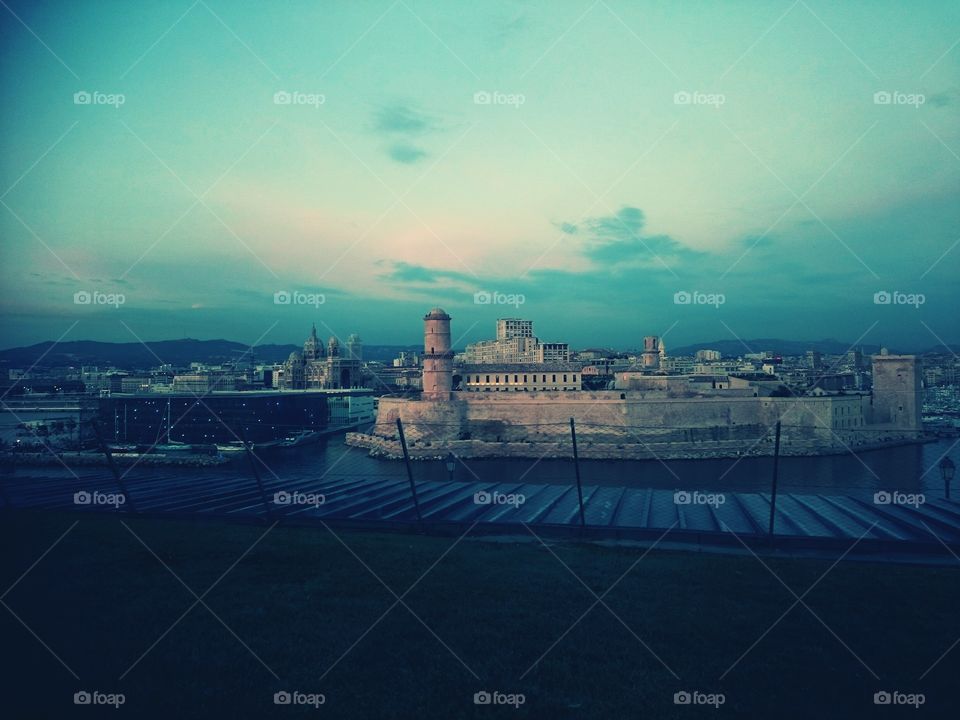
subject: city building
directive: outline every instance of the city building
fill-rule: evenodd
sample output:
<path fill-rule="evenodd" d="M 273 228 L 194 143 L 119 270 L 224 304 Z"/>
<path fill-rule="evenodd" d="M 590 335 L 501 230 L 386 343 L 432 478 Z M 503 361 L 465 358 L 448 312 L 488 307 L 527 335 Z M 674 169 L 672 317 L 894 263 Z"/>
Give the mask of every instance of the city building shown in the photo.
<path fill-rule="evenodd" d="M 581 377 L 579 369 L 574 365 L 548 364 L 479 364 L 462 366 L 458 372 L 460 379 L 460 389 L 466 391 L 520 391 L 577 391 L 581 389 Z"/>
<path fill-rule="evenodd" d="M 302 389 L 334 389 L 358 387 L 361 383 L 362 343 L 358 335 L 350 335 L 342 352 L 337 337 L 331 337 L 325 346 L 319 338 L 314 325 L 310 335 L 304 342 L 302 351 L 294 351 L 274 374 L 273 385 L 281 390 Z"/>
<path fill-rule="evenodd" d="M 568 343 L 554 343 L 539 343 L 537 350 L 537 362 L 545 364 L 565 364 L 570 362 L 570 352 Z"/>
<path fill-rule="evenodd" d="M 497 320 L 496 329 L 496 339 L 469 344 L 460 358 L 464 364 L 540 363 L 567 363 L 571 360 L 568 343 L 543 343 L 533 334 L 533 321 L 516 318 L 502 318 Z"/>
<path fill-rule="evenodd" d="M 113 394 L 99 399 L 99 420 L 107 440 L 118 442 L 151 445 L 158 443 L 229 443 L 244 439 L 253 442 L 264 442 L 283 439 L 304 431 L 321 431 L 355 424 L 373 419 L 373 391 L 367 389 L 327 390 L 225 392 L 214 391 L 204 396 L 200 403 L 193 392 L 173 392 L 162 395 L 152 394 L 129 395 Z"/>

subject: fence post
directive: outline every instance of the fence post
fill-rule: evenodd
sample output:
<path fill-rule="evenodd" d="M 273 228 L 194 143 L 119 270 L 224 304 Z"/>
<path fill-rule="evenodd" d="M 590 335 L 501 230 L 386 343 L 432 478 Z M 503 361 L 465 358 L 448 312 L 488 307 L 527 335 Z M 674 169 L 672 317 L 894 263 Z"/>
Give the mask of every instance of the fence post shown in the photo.
<path fill-rule="evenodd" d="M 778 477 L 779 454 L 781 433 L 781 422 L 778 420 L 776 424 L 775 435 L 774 461 L 771 494 L 771 505 L 769 523 L 769 535 L 772 541 L 774 534 L 775 515 Z"/>
<path fill-rule="evenodd" d="M 401 419 L 398 417 L 396 421 L 404 459 L 412 496 L 416 512 L 418 523 L 422 523 L 422 518 L 415 485 L 402 423 Z"/>
<path fill-rule="evenodd" d="M 574 461 L 578 496 L 580 521 L 581 527 L 585 527 L 585 519 L 582 488 L 577 445 L 574 418 L 570 417 L 570 425 L 573 449 Z"/>
<path fill-rule="evenodd" d="M 241 439 L 243 443 L 245 451 L 251 466 L 262 502 L 264 506 L 266 516 L 270 518 L 273 514 L 271 506 L 268 501 L 261 477 L 256 466 L 256 458 L 253 453 L 251 444 L 247 441 L 245 430 L 241 426 L 240 431 Z"/>
<path fill-rule="evenodd" d="M 99 426 L 96 420 L 91 419 L 91 424 L 100 448 L 106 457 L 108 462 L 109 467 L 114 477 L 116 484 L 125 498 L 125 503 L 129 512 L 136 512 L 136 506 L 120 475 L 110 451 L 102 437 Z"/>

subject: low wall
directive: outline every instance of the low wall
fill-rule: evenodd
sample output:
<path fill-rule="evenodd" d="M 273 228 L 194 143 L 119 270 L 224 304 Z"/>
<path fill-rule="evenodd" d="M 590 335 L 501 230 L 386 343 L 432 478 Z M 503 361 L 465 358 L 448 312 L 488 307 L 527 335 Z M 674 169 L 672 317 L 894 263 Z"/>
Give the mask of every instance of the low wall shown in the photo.
<path fill-rule="evenodd" d="M 755 457 L 773 456 L 774 445 L 773 436 L 759 443 L 746 444 L 741 441 L 641 443 L 635 441 L 619 443 L 584 441 L 578 433 L 578 455 L 582 459 L 668 460 Z M 443 460 L 450 451 L 461 458 L 573 459 L 572 444 L 568 436 L 566 441 L 542 442 L 493 442 L 477 440 L 449 440 L 407 439 L 409 456 L 417 460 Z M 781 456 L 812 456 L 848 453 L 851 449 L 866 450 L 915 442 L 901 438 L 892 438 L 883 442 L 861 443 L 854 447 L 840 444 L 827 445 L 819 442 L 781 442 L 780 452 Z M 392 459 L 403 459 L 402 447 L 398 437 L 386 437 L 361 433 L 348 433 L 345 438 L 346 445 L 368 449 L 371 456 Z"/>
<path fill-rule="evenodd" d="M 449 401 L 396 398 L 382 398 L 371 437 L 398 441 L 396 421 L 401 418 L 410 450 L 431 457 L 452 451 L 471 457 L 571 457 L 569 418 L 575 418 L 580 456 L 602 458 L 699 458 L 773 454 L 773 427 L 779 419 L 782 423 L 781 451 L 785 455 L 829 454 L 919 440 L 919 433 L 864 424 L 870 415 L 870 397 L 861 395 L 791 398 L 751 397 L 720 397 L 668 398 L 621 391 L 574 392 L 500 393 L 453 393 Z M 391 444 L 356 438 L 353 442 L 367 444 L 373 452 L 396 457 L 400 452 Z"/>

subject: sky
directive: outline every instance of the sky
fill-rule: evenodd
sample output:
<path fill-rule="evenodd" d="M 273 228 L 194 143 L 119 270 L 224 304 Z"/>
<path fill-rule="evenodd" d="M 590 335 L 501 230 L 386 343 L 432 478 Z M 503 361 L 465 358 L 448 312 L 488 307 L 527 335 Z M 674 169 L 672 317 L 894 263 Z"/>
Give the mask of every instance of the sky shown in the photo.
<path fill-rule="evenodd" d="M 954 2 L 734 2 L 660 3 L 615 1 L 479 2 L 388 0 L 365 2 L 53 2 L 5 0 L 0 5 L 0 82 L 5 100 L 0 122 L 0 347 L 79 339 L 131 342 L 186 337 L 260 343 L 300 342 L 315 322 L 321 335 L 359 334 L 370 344 L 415 344 L 422 336 L 422 315 L 437 305 L 452 315 L 455 346 L 493 336 L 496 317 L 529 317 L 541 339 L 585 346 L 638 347 L 643 335 L 662 335 L 667 347 L 720 339 L 758 338 L 823 339 L 917 350 L 960 342 L 957 272 L 960 266 L 960 5 Z"/>

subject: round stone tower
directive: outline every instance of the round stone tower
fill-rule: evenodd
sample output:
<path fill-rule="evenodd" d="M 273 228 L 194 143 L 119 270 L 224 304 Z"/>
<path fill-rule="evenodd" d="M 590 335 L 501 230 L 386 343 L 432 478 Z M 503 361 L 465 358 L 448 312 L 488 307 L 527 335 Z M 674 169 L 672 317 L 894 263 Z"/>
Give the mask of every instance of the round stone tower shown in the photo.
<path fill-rule="evenodd" d="M 442 400 L 449 400 L 452 386 L 453 353 L 451 347 L 450 316 L 438 306 L 424 316 L 424 349 L 422 383 L 422 395 L 423 399 Z"/>

